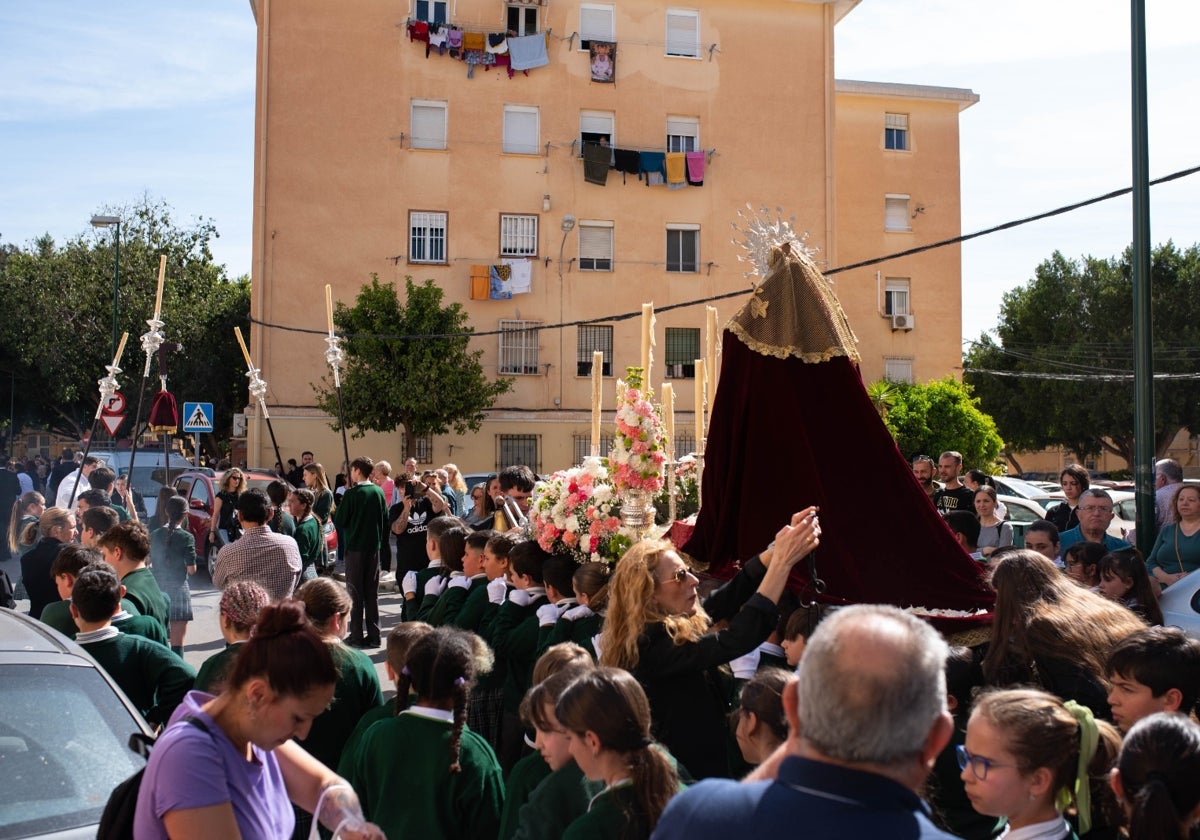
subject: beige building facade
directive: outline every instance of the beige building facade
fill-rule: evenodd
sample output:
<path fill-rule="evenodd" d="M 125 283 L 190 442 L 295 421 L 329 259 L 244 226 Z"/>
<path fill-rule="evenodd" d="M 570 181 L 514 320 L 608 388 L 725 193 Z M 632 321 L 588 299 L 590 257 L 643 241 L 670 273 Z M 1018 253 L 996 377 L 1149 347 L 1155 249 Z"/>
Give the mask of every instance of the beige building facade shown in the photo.
<path fill-rule="evenodd" d="M 606 434 L 610 433 L 615 381 L 641 354 L 637 314 L 645 301 L 658 310 L 652 384 L 675 383 L 677 450 L 695 448 L 693 360 L 704 355 L 704 300 L 751 289 L 730 228 L 748 204 L 792 217 L 827 269 L 951 238 L 959 233 L 958 113 L 978 99 L 966 90 L 835 80 L 835 24 L 847 14 L 872 14 L 872 3 L 765 0 L 601 3 L 482 0 L 360 0 L 353 5 L 301 0 L 252 0 L 259 31 L 250 352 L 263 373 L 273 426 L 284 460 L 310 448 L 331 469 L 341 461 L 341 439 L 315 407 L 313 384 L 325 374 L 325 283 L 348 305 L 373 273 L 403 291 L 405 275 L 434 281 L 466 310 L 476 331 L 486 373 L 515 381 L 476 434 L 418 440 L 422 463 L 456 462 L 468 474 L 522 462 L 544 473 L 577 463 L 588 445 L 591 353 L 603 351 Z M 960 254 L 957 245 L 831 275 L 860 342 L 864 378 L 931 379 L 960 371 Z M 426 37 L 417 19 L 453 24 L 470 47 L 499 31 L 544 36 L 545 64 L 510 76 L 504 66 L 475 65 L 409 36 Z M 583 142 L 602 142 L 624 156 L 689 151 L 703 163 L 702 184 L 649 185 L 636 174 L 609 170 L 604 186 L 585 181 Z M 472 273 L 506 262 L 517 265 L 510 299 L 472 299 Z M 401 462 L 405 431 L 350 442 L 350 452 Z M 275 460 L 266 426 L 250 407 L 247 427 L 249 462 L 268 465 Z M 737 294 L 711 301 L 723 323 L 747 298 Z M 539 53 L 538 38 L 525 38 L 519 56 Z M 592 81 L 610 70 L 613 82 Z"/>

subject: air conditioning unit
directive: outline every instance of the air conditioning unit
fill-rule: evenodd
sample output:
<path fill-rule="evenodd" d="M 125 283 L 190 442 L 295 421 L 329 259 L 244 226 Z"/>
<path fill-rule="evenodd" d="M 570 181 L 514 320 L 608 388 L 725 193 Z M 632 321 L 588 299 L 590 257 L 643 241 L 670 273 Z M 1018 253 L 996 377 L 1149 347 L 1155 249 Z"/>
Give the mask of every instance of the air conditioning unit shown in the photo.
<path fill-rule="evenodd" d="M 903 330 L 908 331 L 913 329 L 915 323 L 913 314 L 891 314 L 891 325 L 893 330 Z"/>

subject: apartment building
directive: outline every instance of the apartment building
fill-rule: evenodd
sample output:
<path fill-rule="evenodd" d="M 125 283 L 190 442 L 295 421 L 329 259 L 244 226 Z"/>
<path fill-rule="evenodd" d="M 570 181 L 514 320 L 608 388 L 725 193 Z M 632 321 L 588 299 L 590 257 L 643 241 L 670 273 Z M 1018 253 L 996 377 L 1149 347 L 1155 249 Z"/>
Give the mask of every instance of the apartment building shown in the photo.
<path fill-rule="evenodd" d="M 978 99 L 970 91 L 835 80 L 834 27 L 846 14 L 870 14 L 872 4 L 850 0 L 769 0 L 585 3 L 563 0 L 361 0 L 351 5 L 302 0 L 251 0 L 259 29 L 251 353 L 262 369 L 274 431 L 285 459 L 311 448 L 328 467 L 341 463 L 341 442 L 315 404 L 312 384 L 326 374 L 323 336 L 295 330 L 325 330 L 325 283 L 347 304 L 373 273 L 403 290 L 405 276 L 433 280 L 468 311 L 477 339 L 487 374 L 514 380 L 477 434 L 437 436 L 416 441 L 422 463 L 456 462 L 465 473 L 525 462 L 543 473 L 579 462 L 588 445 L 592 353 L 603 351 L 606 405 L 612 410 L 616 378 L 640 358 L 639 319 L 627 317 L 649 301 L 658 309 L 653 384 L 675 381 L 677 449 L 694 448 L 693 361 L 703 355 L 705 305 L 672 306 L 713 298 L 722 322 L 743 303 L 751 286 L 730 226 L 747 207 L 782 208 L 828 269 L 937 241 L 959 233 L 958 112 Z M 861 344 L 864 378 L 935 379 L 959 368 L 960 256 L 954 246 L 832 276 Z M 351 442 L 351 452 L 402 461 L 404 429 Z M 275 461 L 267 428 L 251 407 L 247 425 L 249 460 L 265 464 Z"/>

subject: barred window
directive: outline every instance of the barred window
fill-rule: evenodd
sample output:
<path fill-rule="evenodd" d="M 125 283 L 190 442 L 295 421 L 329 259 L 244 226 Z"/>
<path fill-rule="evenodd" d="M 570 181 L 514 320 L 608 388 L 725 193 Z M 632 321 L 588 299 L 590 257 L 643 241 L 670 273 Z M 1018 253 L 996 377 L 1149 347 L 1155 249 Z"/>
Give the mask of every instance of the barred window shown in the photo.
<path fill-rule="evenodd" d="M 500 255 L 507 257 L 536 257 L 538 252 L 538 216 L 521 214 L 500 214 Z"/>
<path fill-rule="evenodd" d="M 446 250 L 447 238 L 447 214 L 443 212 L 422 212 L 412 211 L 409 216 L 410 224 L 410 236 L 409 261 L 415 263 L 426 263 L 445 264 L 447 260 Z"/>
<path fill-rule="evenodd" d="M 427 464 L 433 462 L 433 436 L 431 435 L 424 435 L 416 437 L 416 458 L 419 463 Z M 407 433 L 402 431 L 401 436 L 400 451 L 403 452 L 407 451 Z"/>
<path fill-rule="evenodd" d="M 539 458 L 540 442 L 540 436 L 529 434 L 500 434 L 496 436 L 497 455 L 496 468 L 497 472 L 508 466 L 523 465 L 530 467 L 536 474 L 542 470 Z"/>
<path fill-rule="evenodd" d="M 677 432 L 674 443 L 674 456 L 676 461 L 685 456 L 696 451 L 696 441 L 693 433 L 689 432 Z"/>
<path fill-rule="evenodd" d="M 665 357 L 667 378 L 695 378 L 695 360 L 700 357 L 700 328 L 669 328 L 665 329 Z"/>
<path fill-rule="evenodd" d="M 573 449 L 574 459 L 573 463 L 577 465 L 582 463 L 586 457 L 590 456 L 591 442 L 590 435 L 578 435 L 573 435 Z M 600 439 L 600 457 L 606 457 L 610 454 L 614 439 L 612 435 L 602 435 Z"/>
<path fill-rule="evenodd" d="M 577 376 L 591 376 L 592 372 L 593 354 L 596 350 L 604 353 L 602 376 L 611 376 L 613 361 L 613 327 L 609 325 L 586 325 L 578 327 Z"/>
<path fill-rule="evenodd" d="M 499 373 L 506 375 L 531 375 L 539 373 L 539 321 L 500 319 L 499 324 Z"/>

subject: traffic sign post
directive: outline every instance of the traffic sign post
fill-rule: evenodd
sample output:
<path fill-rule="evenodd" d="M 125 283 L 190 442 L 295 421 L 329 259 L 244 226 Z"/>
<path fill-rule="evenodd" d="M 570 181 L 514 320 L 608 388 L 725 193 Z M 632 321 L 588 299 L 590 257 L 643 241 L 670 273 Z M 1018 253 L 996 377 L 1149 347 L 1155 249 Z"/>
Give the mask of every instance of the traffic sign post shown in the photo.
<path fill-rule="evenodd" d="M 209 402 L 185 402 L 183 406 L 183 415 L 185 419 L 182 427 L 184 432 L 197 433 L 210 433 L 214 430 L 213 417 L 213 404 Z"/>

